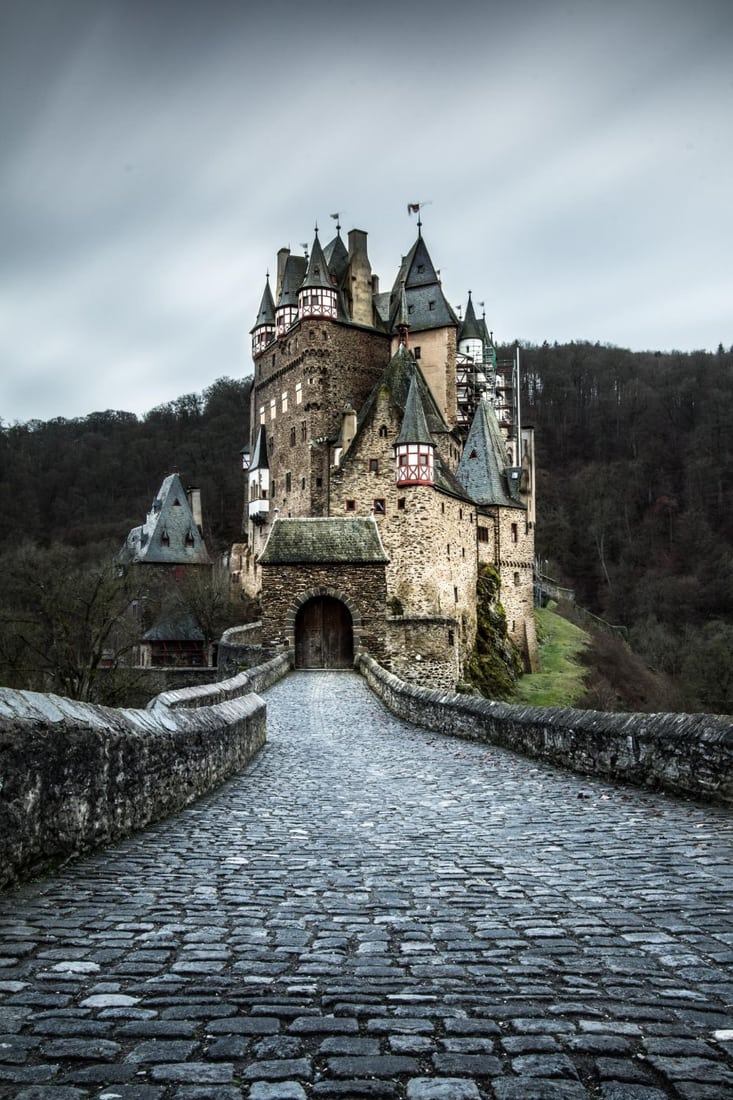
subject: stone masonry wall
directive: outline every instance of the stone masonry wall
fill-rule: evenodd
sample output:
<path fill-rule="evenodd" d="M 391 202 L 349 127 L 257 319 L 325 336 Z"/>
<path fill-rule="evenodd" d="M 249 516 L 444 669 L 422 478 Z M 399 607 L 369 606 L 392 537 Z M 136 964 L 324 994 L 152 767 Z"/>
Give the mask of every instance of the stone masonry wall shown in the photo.
<path fill-rule="evenodd" d="M 183 807 L 242 769 L 266 740 L 265 704 L 255 693 L 197 710 L 115 710 L 49 695 L 0 689 L 0 887 L 10 885 L 68 857 L 119 839 Z"/>
<path fill-rule="evenodd" d="M 727 716 L 696 714 L 653 714 L 605 713 L 564 708 L 525 707 L 417 687 L 404 683 L 363 653 L 355 663 L 372 689 L 394 713 L 425 728 L 468 739 L 492 743 L 585 774 L 699 798 L 733 807 L 733 724 Z"/>
<path fill-rule="evenodd" d="M 358 565 L 324 564 L 262 566 L 263 585 L 262 596 L 262 634 L 263 646 L 275 649 L 285 646 L 291 653 L 294 645 L 294 622 L 297 609 L 312 595 L 331 595 L 343 601 L 351 612 L 354 626 L 354 644 L 355 654 L 363 646 L 382 660 L 385 656 L 385 610 L 386 594 L 385 569 L 383 564 Z"/>

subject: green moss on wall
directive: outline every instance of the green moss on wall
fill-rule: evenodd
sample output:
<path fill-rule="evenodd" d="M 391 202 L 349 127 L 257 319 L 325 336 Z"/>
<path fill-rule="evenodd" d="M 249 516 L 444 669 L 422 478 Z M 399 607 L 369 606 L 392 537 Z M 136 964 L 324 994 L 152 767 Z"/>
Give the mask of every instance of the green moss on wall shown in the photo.
<path fill-rule="evenodd" d="M 489 565 L 482 565 L 479 570 L 477 585 L 477 629 L 474 649 L 464 668 L 464 680 L 471 687 L 487 698 L 503 700 L 510 698 L 516 683 L 522 673 L 522 663 L 520 654 L 507 636 L 506 616 L 499 600 L 500 578 L 496 569 Z"/>

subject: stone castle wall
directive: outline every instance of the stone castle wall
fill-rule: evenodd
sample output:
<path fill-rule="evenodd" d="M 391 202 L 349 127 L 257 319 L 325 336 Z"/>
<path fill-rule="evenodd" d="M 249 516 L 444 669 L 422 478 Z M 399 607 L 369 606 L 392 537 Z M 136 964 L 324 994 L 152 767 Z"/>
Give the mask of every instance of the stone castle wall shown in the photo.
<path fill-rule="evenodd" d="M 293 652 L 295 617 L 300 606 L 313 595 L 330 595 L 339 599 L 349 608 L 353 620 L 355 653 L 364 646 L 379 659 L 386 658 L 385 623 L 386 585 L 384 564 L 355 565 L 326 563 L 320 564 L 262 566 L 262 645 L 271 650 L 286 649 Z"/>
<path fill-rule="evenodd" d="M 245 767 L 266 740 L 265 703 L 253 694 L 197 710 L 117 710 L 47 695 L 0 689 L 0 755 L 3 761 L 3 787 L 0 805 L 0 887 L 6 886 L 79 853 L 115 841 L 187 805 Z"/>

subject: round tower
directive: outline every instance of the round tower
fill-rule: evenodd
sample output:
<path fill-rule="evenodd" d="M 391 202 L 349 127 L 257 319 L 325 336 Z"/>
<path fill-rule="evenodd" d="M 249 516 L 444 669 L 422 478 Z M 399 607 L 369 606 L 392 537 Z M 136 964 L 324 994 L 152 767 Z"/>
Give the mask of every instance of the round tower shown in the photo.
<path fill-rule="evenodd" d="M 318 236 L 318 231 L 316 226 L 315 237 L 307 271 L 298 293 L 298 306 L 300 317 L 326 317 L 335 318 L 337 314 L 337 291 L 332 281 Z"/>

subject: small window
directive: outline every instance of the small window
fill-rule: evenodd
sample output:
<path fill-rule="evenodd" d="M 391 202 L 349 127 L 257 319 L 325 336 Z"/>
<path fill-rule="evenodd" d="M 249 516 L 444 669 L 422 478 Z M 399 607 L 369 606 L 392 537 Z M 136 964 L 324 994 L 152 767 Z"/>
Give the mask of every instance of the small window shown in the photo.
<path fill-rule="evenodd" d="M 408 308 L 408 315 L 411 315 L 414 311 L 414 305 L 409 305 Z"/>
<path fill-rule="evenodd" d="M 420 360 L 421 356 L 421 347 L 416 345 L 413 349 L 413 355 L 416 360 Z"/>
<path fill-rule="evenodd" d="M 281 396 L 281 402 L 282 412 L 286 414 L 288 407 L 288 396 L 287 392 L 283 392 Z"/>
<path fill-rule="evenodd" d="M 320 490 L 323 486 L 323 481 L 322 477 L 317 477 L 316 480 L 316 488 Z"/>
<path fill-rule="evenodd" d="M 479 525 L 477 528 L 477 538 L 478 542 L 483 543 L 489 543 L 489 531 L 487 527 Z"/>
<path fill-rule="evenodd" d="M 301 423 L 301 441 L 306 441 L 307 437 L 307 423 L 304 419 Z"/>
<path fill-rule="evenodd" d="M 397 501 L 397 510 L 406 510 L 406 498 L 399 498 Z"/>
<path fill-rule="evenodd" d="M 386 438 L 388 434 L 388 430 L 386 425 L 381 425 L 379 428 L 379 437 Z"/>
<path fill-rule="evenodd" d="M 386 506 L 385 499 L 381 498 L 377 498 L 373 500 L 373 505 L 374 513 L 376 514 L 385 515 Z"/>
<path fill-rule="evenodd" d="M 370 458 L 368 464 L 369 472 L 379 473 L 379 462 L 378 458 Z"/>
<path fill-rule="evenodd" d="M 346 511 L 355 511 L 355 499 L 348 499 L 345 503 L 345 507 Z"/>
<path fill-rule="evenodd" d="M 441 502 L 441 514 L 444 514 L 445 510 L 445 506 L 444 502 Z"/>
<path fill-rule="evenodd" d="M 519 586 L 520 584 L 520 573 L 518 572 L 514 572 L 513 577 L 513 582 L 515 586 Z"/>
<path fill-rule="evenodd" d="M 448 646 L 454 646 L 455 642 L 454 630 L 448 630 Z"/>
<path fill-rule="evenodd" d="M 290 428 L 290 445 L 295 447 L 296 443 L 296 430 L 294 426 Z"/>
<path fill-rule="evenodd" d="M 435 304 L 436 306 L 435 300 L 430 300 L 429 303 L 429 310 L 434 312 L 435 308 Z"/>
<path fill-rule="evenodd" d="M 302 403 L 302 382 L 298 382 L 295 387 L 296 403 L 298 405 Z"/>
<path fill-rule="evenodd" d="M 516 523 L 511 523 L 511 539 L 512 543 L 517 543 L 518 539 L 518 527 Z"/>
<path fill-rule="evenodd" d="M 261 406 L 259 411 L 260 413 L 260 424 L 263 424 L 265 421 L 265 405 Z"/>
<path fill-rule="evenodd" d="M 454 588 L 454 602 L 457 603 L 458 601 L 458 589 L 455 585 Z"/>
<path fill-rule="evenodd" d="M 424 264 L 419 264 L 417 267 L 417 273 L 419 274 L 423 274 L 424 272 Z"/>
<path fill-rule="evenodd" d="M 274 397 L 270 402 L 270 414 L 271 420 L 275 420 L 276 416 L 276 400 Z"/>
<path fill-rule="evenodd" d="M 166 547 L 170 545 L 170 538 L 167 532 L 164 531 L 161 537 L 161 544 Z"/>
<path fill-rule="evenodd" d="M 193 534 L 189 531 L 186 537 L 185 542 L 186 547 L 190 548 L 194 546 L 194 538 Z"/>
<path fill-rule="evenodd" d="M 304 476 L 301 480 L 301 489 L 305 491 L 306 485 L 306 480 Z"/>
<path fill-rule="evenodd" d="M 447 557 L 450 558 L 450 544 L 447 544 Z"/>
<path fill-rule="evenodd" d="M 181 505 L 180 500 L 176 497 L 173 502 L 173 506 L 176 507 L 180 507 Z"/>
<path fill-rule="evenodd" d="M 291 493 L 292 484 L 291 473 L 286 471 L 285 480 L 285 493 Z"/>

